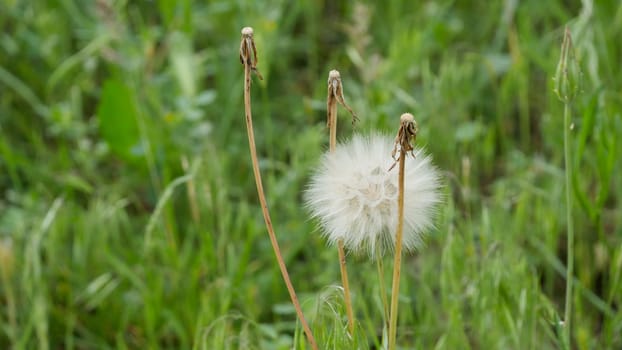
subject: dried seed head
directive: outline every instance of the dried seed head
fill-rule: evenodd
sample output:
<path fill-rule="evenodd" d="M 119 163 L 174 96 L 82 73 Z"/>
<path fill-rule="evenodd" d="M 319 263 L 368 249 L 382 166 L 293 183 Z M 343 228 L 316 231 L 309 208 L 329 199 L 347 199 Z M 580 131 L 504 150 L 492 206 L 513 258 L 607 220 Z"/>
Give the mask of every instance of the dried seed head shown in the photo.
<path fill-rule="evenodd" d="M 328 82 L 327 110 L 328 114 L 328 119 L 327 123 L 330 124 L 332 116 L 331 114 L 333 110 L 337 110 L 332 108 L 337 102 L 347 109 L 352 116 L 352 124 L 354 125 L 358 118 L 354 112 L 350 107 L 345 101 L 341 79 L 339 71 L 335 70 L 331 70 L 329 73 Z"/>
<path fill-rule="evenodd" d="M 329 85 L 336 80 L 341 81 L 340 75 L 339 71 L 335 70 L 331 70 L 329 73 L 329 76 L 328 81 Z"/>
<path fill-rule="evenodd" d="M 241 40 L 239 53 L 240 61 L 243 65 L 248 66 L 257 76 L 260 80 L 264 80 L 262 76 L 257 69 L 257 52 L 255 44 L 253 37 L 254 32 L 251 27 L 244 27 L 241 31 L 242 36 Z"/>
<path fill-rule="evenodd" d="M 408 113 L 403 113 L 400 117 L 400 123 L 402 124 L 407 123 L 411 123 L 409 124 L 415 123 L 414 117 L 412 114 Z"/>
<path fill-rule="evenodd" d="M 413 115 L 409 113 L 405 113 L 400 116 L 400 126 L 394 142 L 394 146 L 393 150 L 391 154 L 394 160 L 398 160 L 397 154 L 405 155 L 409 152 L 415 157 L 413 150 L 415 149 L 413 145 L 416 140 L 418 130 L 418 126 L 415 120 Z M 395 164 L 389 169 L 391 169 L 396 165 Z"/>
<path fill-rule="evenodd" d="M 241 34 L 244 36 L 248 36 L 252 37 L 254 32 L 252 28 L 253 27 L 244 27 L 243 29 L 242 27 Z"/>

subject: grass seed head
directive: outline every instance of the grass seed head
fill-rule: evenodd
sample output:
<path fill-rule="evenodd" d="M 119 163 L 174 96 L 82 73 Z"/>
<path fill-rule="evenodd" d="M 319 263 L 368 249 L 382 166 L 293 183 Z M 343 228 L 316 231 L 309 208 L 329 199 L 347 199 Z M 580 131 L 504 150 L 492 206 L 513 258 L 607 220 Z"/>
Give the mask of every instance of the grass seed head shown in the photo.
<path fill-rule="evenodd" d="M 582 73 L 578 62 L 575 56 L 574 48 L 570 31 L 567 27 L 564 34 L 561 50 L 561 55 L 556 70 L 554 78 L 554 91 L 562 102 L 569 103 L 575 99 L 581 88 L 582 78 Z"/>

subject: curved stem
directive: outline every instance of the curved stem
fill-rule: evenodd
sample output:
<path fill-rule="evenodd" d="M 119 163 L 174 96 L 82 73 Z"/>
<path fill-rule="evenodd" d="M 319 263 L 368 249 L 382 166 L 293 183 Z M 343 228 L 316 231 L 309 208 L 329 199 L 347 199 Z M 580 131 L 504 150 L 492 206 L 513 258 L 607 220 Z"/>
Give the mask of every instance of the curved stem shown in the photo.
<path fill-rule="evenodd" d="M 274 231 L 270 217 L 266 200 L 263 188 L 256 150 L 252 121 L 250 92 L 251 76 L 251 68 L 249 64 L 244 64 L 244 74 L 245 78 L 244 85 L 244 93 L 245 115 L 249 145 L 252 161 L 254 175 L 259 199 L 269 236 L 282 276 L 284 280 L 291 299 L 308 340 L 310 342 L 312 349 L 317 350 L 318 346 L 313 336 L 310 328 L 305 318 L 293 286 L 290 279 L 283 259 L 280 250 Z"/>

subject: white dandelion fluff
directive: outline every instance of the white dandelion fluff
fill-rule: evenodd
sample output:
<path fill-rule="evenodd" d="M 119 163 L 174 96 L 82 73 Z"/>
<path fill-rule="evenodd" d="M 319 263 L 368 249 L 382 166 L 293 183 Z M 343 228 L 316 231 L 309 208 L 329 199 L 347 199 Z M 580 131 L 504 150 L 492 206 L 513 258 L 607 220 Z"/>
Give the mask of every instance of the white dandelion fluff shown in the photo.
<path fill-rule="evenodd" d="M 395 247 L 395 238 L 398 216 L 397 198 L 398 194 L 398 168 L 389 170 L 394 163 L 391 154 L 394 144 L 394 137 L 381 135 L 356 136 L 350 141 L 337 147 L 335 151 L 324 155 L 305 192 L 305 202 L 313 217 L 317 218 L 329 243 L 334 244 L 341 239 L 345 247 L 354 252 L 367 251 L 374 258 Z M 422 148 L 414 148 L 415 157 L 410 156 L 406 158 L 404 192 L 404 221 L 403 246 L 406 251 L 411 251 L 421 246 L 424 232 L 433 226 L 433 221 L 436 205 L 440 200 L 440 174 L 433 165 L 429 156 L 425 155 Z"/>

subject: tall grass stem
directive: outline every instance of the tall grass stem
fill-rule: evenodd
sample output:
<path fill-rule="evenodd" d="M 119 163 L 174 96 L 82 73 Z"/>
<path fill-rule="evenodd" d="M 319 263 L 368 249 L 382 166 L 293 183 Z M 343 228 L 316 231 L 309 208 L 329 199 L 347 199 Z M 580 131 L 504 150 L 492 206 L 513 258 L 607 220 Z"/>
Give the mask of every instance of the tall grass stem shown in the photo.
<path fill-rule="evenodd" d="M 574 255 L 574 227 L 572 217 L 572 191 L 571 187 L 572 183 L 571 154 L 570 145 L 570 134 L 571 128 L 570 121 L 571 107 L 569 102 L 564 102 L 564 147 L 566 191 L 566 210 L 567 232 L 567 260 L 566 283 L 565 309 L 564 314 L 564 341 L 567 348 L 571 348 L 572 305 L 573 295 Z"/>
<path fill-rule="evenodd" d="M 570 29 L 566 27 L 564 33 L 560 57 L 554 78 L 554 91 L 557 95 L 564 105 L 564 156 L 566 203 L 567 245 L 566 288 L 563 333 L 563 345 L 567 350 L 572 348 L 571 338 L 572 330 L 572 316 L 574 261 L 574 229 L 572 213 L 572 166 L 570 138 L 570 134 L 572 126 L 571 121 L 571 104 L 581 90 L 582 75 L 580 66 L 575 56 Z"/>

